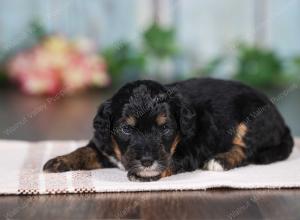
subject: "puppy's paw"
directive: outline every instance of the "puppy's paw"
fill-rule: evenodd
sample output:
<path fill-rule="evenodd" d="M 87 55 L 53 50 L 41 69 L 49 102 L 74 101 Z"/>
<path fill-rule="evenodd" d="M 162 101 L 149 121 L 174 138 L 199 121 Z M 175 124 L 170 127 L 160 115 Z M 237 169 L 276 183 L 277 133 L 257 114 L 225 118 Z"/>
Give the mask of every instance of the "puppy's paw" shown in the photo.
<path fill-rule="evenodd" d="M 223 171 L 225 170 L 223 164 L 222 166 L 222 162 L 218 159 L 213 159 L 209 160 L 204 166 L 204 169 L 211 171 Z"/>
<path fill-rule="evenodd" d="M 43 170 L 43 171 L 48 172 L 54 173 L 59 172 L 63 172 L 72 170 L 71 163 L 66 159 L 62 157 L 57 157 L 52 159 L 51 159 L 44 165 Z"/>

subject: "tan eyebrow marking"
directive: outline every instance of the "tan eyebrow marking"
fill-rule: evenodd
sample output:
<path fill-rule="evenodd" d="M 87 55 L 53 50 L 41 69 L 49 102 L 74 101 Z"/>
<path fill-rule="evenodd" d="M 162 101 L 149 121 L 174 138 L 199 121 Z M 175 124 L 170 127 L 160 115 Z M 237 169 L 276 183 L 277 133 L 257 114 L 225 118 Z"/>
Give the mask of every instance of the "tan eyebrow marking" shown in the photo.
<path fill-rule="evenodd" d="M 132 116 L 128 116 L 128 118 L 127 116 L 125 120 L 127 124 L 131 126 L 135 126 L 136 124 L 136 119 Z"/>
<path fill-rule="evenodd" d="M 162 125 L 166 123 L 167 122 L 167 118 L 166 114 L 162 113 L 160 114 L 156 117 L 156 121 L 157 125 Z"/>

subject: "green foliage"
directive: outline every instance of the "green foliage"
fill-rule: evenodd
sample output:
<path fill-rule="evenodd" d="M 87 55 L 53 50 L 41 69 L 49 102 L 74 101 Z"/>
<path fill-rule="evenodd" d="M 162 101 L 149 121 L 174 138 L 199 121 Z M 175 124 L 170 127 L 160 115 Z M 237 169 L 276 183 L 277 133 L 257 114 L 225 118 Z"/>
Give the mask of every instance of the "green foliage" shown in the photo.
<path fill-rule="evenodd" d="M 203 76 L 207 76 L 211 75 L 216 72 L 216 69 L 218 69 L 220 65 L 221 65 L 223 61 L 223 57 L 219 56 L 221 57 L 217 57 L 213 59 L 206 64 L 201 68 L 200 73 Z"/>
<path fill-rule="evenodd" d="M 294 80 L 299 79 L 300 65 L 300 57 L 291 59 L 293 60 L 288 60 L 289 65 L 284 65 L 284 60 L 279 57 L 273 50 L 255 46 L 251 46 L 243 44 L 240 44 L 237 48 L 237 52 L 235 56 L 229 58 L 225 56 L 219 56 L 209 61 L 206 65 L 196 72 L 197 75 L 205 76 L 209 75 L 213 75 L 218 72 L 218 71 L 223 64 L 229 61 L 231 63 L 232 58 L 235 60 L 235 69 L 234 78 L 256 87 L 263 87 L 267 88 L 274 87 L 280 87 L 292 82 Z"/>
<path fill-rule="evenodd" d="M 0 85 L 2 85 L 6 83 L 7 82 L 7 78 L 5 74 L 3 74 L 5 73 L 0 70 Z"/>
<path fill-rule="evenodd" d="M 106 61 L 108 72 L 112 77 L 114 83 L 119 83 L 120 81 L 124 81 L 136 79 L 138 75 L 144 72 L 146 63 L 144 54 L 134 47 L 127 42 L 120 42 L 120 43 L 111 47 L 106 49 L 103 53 L 103 55 Z"/>
<path fill-rule="evenodd" d="M 34 19 L 30 24 L 29 28 L 30 32 L 28 32 L 29 36 L 25 35 L 23 35 L 27 37 L 19 41 L 18 43 L 17 41 L 15 46 L 8 51 L 1 51 L 0 49 L 0 85 L 3 86 L 8 84 L 9 80 L 4 66 L 8 59 L 13 55 L 21 48 L 26 48 L 31 46 L 40 40 L 47 35 L 47 33 L 45 29 L 39 21 L 38 19 Z"/>
<path fill-rule="evenodd" d="M 0 65 L 2 61 L 3 63 L 4 58 L 5 60 L 5 55 L 4 51 L 0 48 Z"/>
<path fill-rule="evenodd" d="M 3 65 L 0 63 L 0 86 L 2 86 L 6 84 L 7 84 L 8 80 L 7 74 L 5 73 Z"/>
<path fill-rule="evenodd" d="M 146 65 L 149 64 L 150 59 L 159 60 L 175 55 L 177 51 L 174 29 L 164 29 L 154 22 L 143 34 L 143 45 L 139 48 L 134 47 L 128 42 L 122 42 L 118 44 L 104 50 L 103 55 L 107 63 L 108 72 L 112 77 L 114 83 L 117 84 L 125 81 L 137 79 L 139 75 L 146 72 Z"/>
<path fill-rule="evenodd" d="M 299 55 L 295 57 L 292 59 L 292 61 L 296 66 L 300 67 L 300 56 Z"/>
<path fill-rule="evenodd" d="M 294 77 L 295 80 L 300 79 L 300 55 L 294 57 L 290 60 L 289 61 L 287 65 L 287 73 L 290 74 L 291 77 Z"/>
<path fill-rule="evenodd" d="M 34 19 L 30 24 L 31 32 L 35 38 L 36 40 L 40 40 L 46 36 L 48 35 L 46 34 L 48 34 L 46 30 L 43 26 L 41 22 L 38 19 Z"/>
<path fill-rule="evenodd" d="M 177 47 L 175 35 L 175 30 L 172 28 L 169 29 L 160 27 L 157 23 L 155 23 L 149 27 L 143 34 L 144 44 L 146 52 L 151 54 L 159 58 L 165 58 L 169 56 L 172 56 L 176 54 L 178 50 Z"/>
<path fill-rule="evenodd" d="M 285 77 L 283 73 L 283 69 L 281 60 L 274 51 L 257 47 L 253 47 L 244 45 L 240 45 L 238 48 L 237 61 L 237 71 L 235 75 L 236 79 L 243 81 L 254 86 L 263 87 L 270 87 L 282 85 L 285 80 Z"/>

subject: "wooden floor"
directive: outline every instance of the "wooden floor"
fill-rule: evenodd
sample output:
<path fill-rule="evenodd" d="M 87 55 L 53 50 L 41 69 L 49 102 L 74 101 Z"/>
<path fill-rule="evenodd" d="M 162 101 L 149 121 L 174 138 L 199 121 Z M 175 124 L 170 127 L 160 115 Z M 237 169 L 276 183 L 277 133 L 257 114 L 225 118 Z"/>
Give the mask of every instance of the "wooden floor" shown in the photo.
<path fill-rule="evenodd" d="M 298 190 L 225 190 L 219 190 L 178 192 L 132 193 L 114 193 L 75 195 L 32 196 L 12 196 L 0 197 L 0 219 L 101 219 L 105 218 L 112 219 L 116 218 L 133 219 L 218 219 L 222 220 L 241 219 L 277 219 L 281 220 L 294 219 L 300 219 L 300 191 Z"/>
<path fill-rule="evenodd" d="M 296 189 L 282 190 L 242 190 L 221 189 L 217 190 L 170 192 L 118 193 L 105 193 L 78 195 L 28 196 L 0 196 L 0 219 L 114 219 L 118 218 L 129 219 L 226 219 L 278 219 L 282 220 L 295 219 L 300 219 L 300 190 Z M 60 96 L 56 101 L 48 102 L 46 97 L 37 98 L 31 97 L 24 97 L 15 92 L 7 91 L 0 93 L 0 139 L 19 139 L 32 140 L 55 139 L 86 139 L 90 137 L 92 132 L 91 123 L 98 104 L 109 95 L 109 91 L 100 95 L 96 92 L 73 97 Z M 25 117 L 27 118 L 26 123 L 18 125 L 12 134 L 7 135 L 4 131 L 13 126 Z"/>

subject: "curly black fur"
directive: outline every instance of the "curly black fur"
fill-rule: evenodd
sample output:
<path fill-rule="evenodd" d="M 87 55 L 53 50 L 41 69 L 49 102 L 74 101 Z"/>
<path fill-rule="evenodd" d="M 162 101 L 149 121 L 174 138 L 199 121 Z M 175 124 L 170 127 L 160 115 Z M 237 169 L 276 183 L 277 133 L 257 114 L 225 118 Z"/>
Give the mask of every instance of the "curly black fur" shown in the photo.
<path fill-rule="evenodd" d="M 162 85 L 156 82 L 148 80 L 136 81 L 125 85 L 110 99 L 104 102 L 100 107 L 94 121 L 94 137 L 88 146 L 97 150 L 102 159 L 102 167 L 124 166 L 128 173 L 129 179 L 134 180 L 147 181 L 156 180 L 162 177 L 181 172 L 205 168 L 209 170 L 226 170 L 251 163 L 262 164 L 269 163 L 287 158 L 293 149 L 293 140 L 288 127 L 272 102 L 263 94 L 247 86 L 237 82 L 212 79 L 205 79 L 193 79 L 166 85 Z"/>

